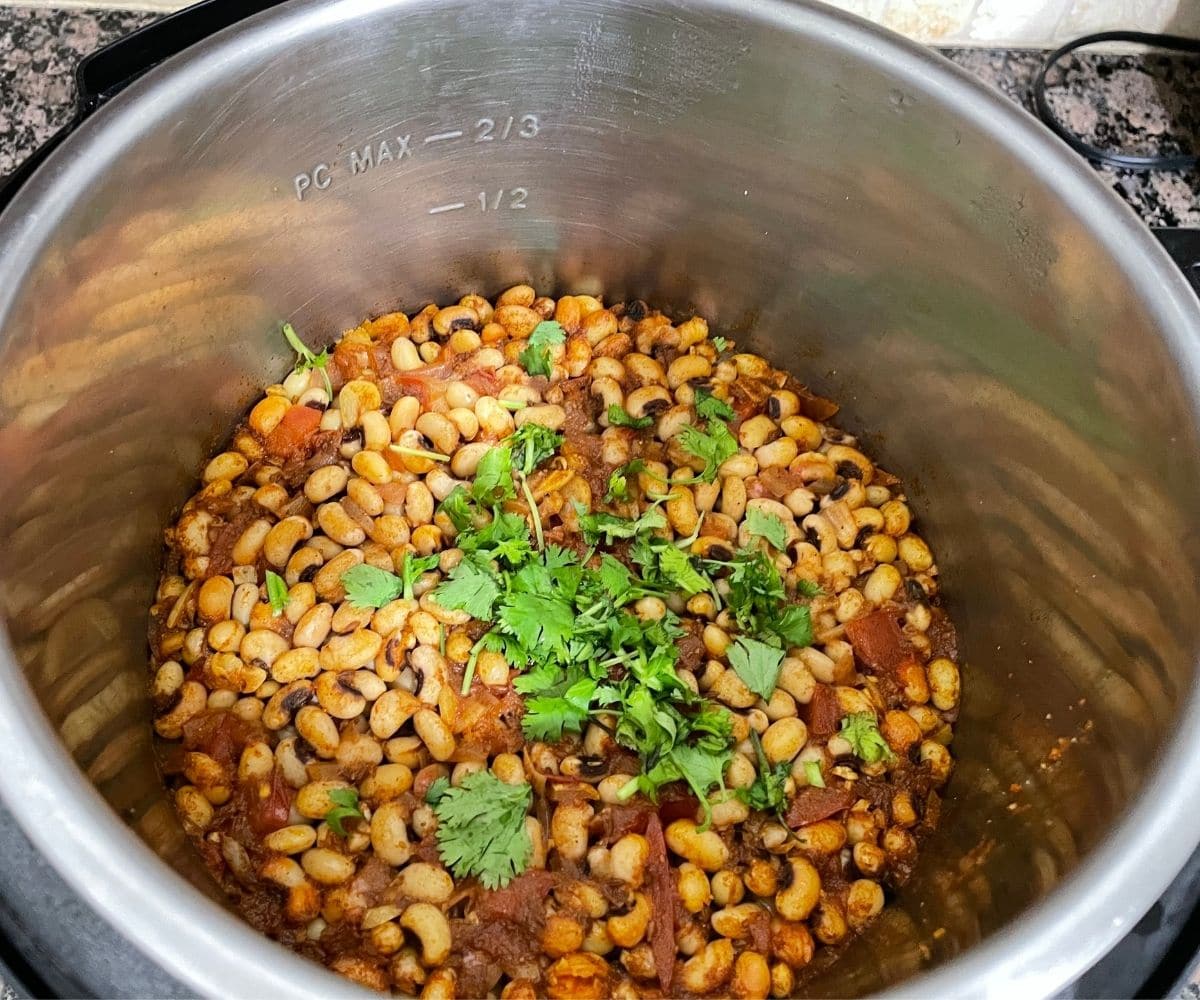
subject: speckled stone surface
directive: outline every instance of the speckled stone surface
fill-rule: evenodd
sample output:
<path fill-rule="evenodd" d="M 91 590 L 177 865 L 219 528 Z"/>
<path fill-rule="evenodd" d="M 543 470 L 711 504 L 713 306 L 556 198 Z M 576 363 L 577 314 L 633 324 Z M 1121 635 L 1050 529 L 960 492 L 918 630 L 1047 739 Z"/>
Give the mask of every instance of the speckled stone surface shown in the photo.
<path fill-rule="evenodd" d="M 1140 152 L 1200 150 L 1200 60 L 1193 57 L 1086 55 L 1066 61 L 1061 71 L 1051 78 L 1051 99 L 1062 120 L 1086 139 L 1100 146 Z M 73 65 L 88 52 L 154 19 L 151 13 L 127 11 L 0 7 L 0 176 L 8 173 L 35 148 L 72 117 Z M 1102 175 L 1151 226 L 1200 226 L 1200 171 L 1139 173 L 1099 168 Z M 1031 50 L 947 50 L 953 60 L 1028 109 L 1030 84 L 1043 55 Z"/>

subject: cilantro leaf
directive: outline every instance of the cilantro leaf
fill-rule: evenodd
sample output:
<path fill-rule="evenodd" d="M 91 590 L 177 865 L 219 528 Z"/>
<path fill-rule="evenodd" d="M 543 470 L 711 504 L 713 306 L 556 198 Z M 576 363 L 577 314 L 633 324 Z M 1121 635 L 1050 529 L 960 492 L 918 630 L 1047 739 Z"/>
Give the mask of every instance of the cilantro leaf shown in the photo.
<path fill-rule="evenodd" d="M 713 345 L 719 353 L 722 353 L 728 349 L 728 342 L 725 337 L 718 335 L 710 338 Z"/>
<path fill-rule="evenodd" d="M 611 555 L 605 553 L 601 558 L 598 576 L 599 581 L 610 597 L 617 601 L 633 588 L 632 575 L 627 567 Z"/>
<path fill-rule="evenodd" d="M 740 636 L 726 651 L 727 658 L 732 668 L 749 689 L 764 699 L 769 700 L 776 686 L 784 653 L 780 649 L 746 636 Z"/>
<path fill-rule="evenodd" d="M 736 415 L 734 410 L 725 402 L 717 398 L 707 389 L 701 387 L 696 389 L 694 396 L 694 407 L 697 415 L 700 419 L 729 421 L 734 419 Z"/>
<path fill-rule="evenodd" d="M 749 507 L 746 512 L 745 523 L 750 534 L 762 537 L 778 551 L 784 551 L 787 546 L 787 527 L 781 518 L 758 507 Z"/>
<path fill-rule="evenodd" d="M 451 786 L 448 777 L 442 776 L 435 779 L 430 785 L 425 794 L 425 803 L 432 805 L 436 804 Z"/>
<path fill-rule="evenodd" d="M 510 448 L 515 464 L 516 469 L 526 476 L 530 475 L 536 467 L 553 455 L 562 443 L 563 435 L 543 426 L 533 423 L 525 423 L 506 439 L 506 445 Z"/>
<path fill-rule="evenodd" d="M 526 700 L 522 728 L 527 739 L 553 742 L 561 739 L 565 731 L 579 733 L 590 716 L 589 707 L 598 684 L 593 678 L 584 677 L 565 689 L 561 695 L 550 695 L 533 697 Z"/>
<path fill-rule="evenodd" d="M 680 589 L 685 595 L 689 596 L 709 589 L 711 581 L 697 570 L 687 553 L 673 545 L 666 544 L 658 552 L 658 567 L 663 577 Z"/>
<path fill-rule="evenodd" d="M 620 404 L 611 404 L 608 408 L 607 415 L 610 426 L 625 427 L 641 430 L 650 427 L 654 421 L 652 416 L 632 417 Z"/>
<path fill-rule="evenodd" d="M 551 373 L 550 347 L 562 344 L 566 337 L 565 332 L 558 322 L 551 320 L 539 322 L 528 339 L 526 348 L 519 354 L 519 362 L 529 375 L 534 376 L 541 375 L 549 377 Z"/>
<path fill-rule="evenodd" d="M 826 787 L 822 774 L 820 763 L 815 760 L 808 760 L 803 763 L 805 773 L 808 783 L 811 787 L 823 788 Z"/>
<path fill-rule="evenodd" d="M 804 647 L 812 645 L 813 637 L 810 608 L 800 605 L 789 605 L 768 622 L 768 627 L 781 638 L 786 648 Z"/>
<path fill-rule="evenodd" d="M 334 396 L 331 382 L 328 372 L 328 363 L 330 359 L 328 348 L 322 350 L 319 354 L 315 353 L 302 342 L 290 323 L 284 323 L 282 329 L 283 336 L 289 345 L 298 355 L 294 370 L 300 372 L 314 370 L 320 370 L 325 382 L 329 401 L 332 402 Z"/>
<path fill-rule="evenodd" d="M 269 603 L 273 616 L 278 617 L 286 608 L 289 601 L 289 594 L 286 582 L 281 576 L 269 569 L 266 573 L 266 585 Z"/>
<path fill-rule="evenodd" d="M 324 820 L 338 836 L 345 837 L 346 833 L 343 824 L 345 820 L 353 818 L 363 819 L 364 815 L 359 807 L 358 790 L 351 788 L 337 788 L 328 791 L 328 798 L 335 804 L 325 815 Z"/>
<path fill-rule="evenodd" d="M 750 738 L 755 751 L 758 763 L 758 773 L 755 781 L 749 788 L 741 790 L 740 797 L 753 809 L 781 813 L 787 808 L 786 781 L 790 774 L 790 766 L 788 762 L 782 762 L 772 767 L 767 759 L 757 732 L 751 729 Z"/>
<path fill-rule="evenodd" d="M 810 599 L 824 594 L 823 590 L 817 582 L 805 579 L 799 579 L 797 582 L 797 589 L 801 595 Z"/>
<path fill-rule="evenodd" d="M 841 720 L 840 735 L 849 742 L 855 755 L 867 763 L 876 763 L 883 760 L 892 760 L 895 756 L 879 730 L 875 715 L 870 712 L 850 714 Z"/>
<path fill-rule="evenodd" d="M 667 519 L 659 507 L 652 507 L 634 521 L 601 511 L 589 513 L 580 504 L 577 508 L 579 515 L 579 524 L 586 542 L 590 545 L 596 545 L 602 537 L 606 543 L 611 544 L 615 539 L 630 538 L 667 526 Z"/>
<path fill-rule="evenodd" d="M 526 869 L 532 857 L 532 843 L 525 826 L 525 818 L 532 800 L 532 792 L 529 784 L 511 785 L 502 782 L 489 771 L 484 770 L 468 775 L 459 786 L 443 789 L 433 807 L 438 820 L 436 835 L 440 857 L 456 878 L 477 877 L 485 889 L 494 890 L 507 884 Z"/>
<path fill-rule="evenodd" d="M 464 558 L 450 573 L 446 581 L 440 584 L 434 592 L 434 599 L 441 607 L 451 610 L 463 610 L 476 619 L 490 620 L 494 605 L 500 594 L 500 587 L 492 573 L 479 565 L 472 559 Z"/>
<path fill-rule="evenodd" d="M 575 618 L 575 611 L 572 605 L 555 594 L 516 593 L 505 596 L 497 612 L 498 623 L 527 649 L 537 649 L 543 646 L 560 649 L 565 648 L 565 642 L 572 634 Z"/>
<path fill-rule="evenodd" d="M 379 608 L 401 596 L 404 590 L 404 582 L 399 576 L 365 563 L 352 567 L 343 574 L 340 582 L 346 591 L 347 599 L 352 606 L 363 608 L 368 607 Z"/>
<path fill-rule="evenodd" d="M 515 491 L 512 476 L 512 449 L 506 444 L 487 450 L 479 461 L 471 492 L 474 499 L 479 502 L 495 506 L 515 496 Z"/>
<path fill-rule="evenodd" d="M 439 511 L 445 513 L 458 532 L 463 532 L 470 528 L 473 522 L 473 512 L 470 505 L 468 493 L 464 486 L 458 485 L 454 489 L 439 506 Z"/>
<path fill-rule="evenodd" d="M 440 561 L 440 556 L 437 552 L 426 556 L 416 556 L 410 552 L 406 552 L 401 566 L 402 593 L 404 598 L 408 600 L 414 600 L 414 584 L 425 573 L 437 568 Z"/>
<path fill-rule="evenodd" d="M 720 465 L 738 452 L 738 443 L 724 422 L 715 419 L 709 421 L 704 432 L 691 425 L 684 426 L 678 437 L 681 446 L 690 454 L 704 461 L 705 465 L 699 476 L 702 481 L 711 482 L 715 480 Z"/>

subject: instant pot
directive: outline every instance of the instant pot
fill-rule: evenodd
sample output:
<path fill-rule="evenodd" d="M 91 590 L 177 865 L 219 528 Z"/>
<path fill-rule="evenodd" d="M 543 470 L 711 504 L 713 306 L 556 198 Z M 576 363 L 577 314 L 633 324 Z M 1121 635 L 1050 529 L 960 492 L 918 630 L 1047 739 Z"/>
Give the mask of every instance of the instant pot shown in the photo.
<path fill-rule="evenodd" d="M 1046 997 L 1072 983 L 1132 929 L 1180 872 L 1200 839 L 1193 808 L 1200 781 L 1200 705 L 1197 701 L 1200 310 L 1185 280 L 1143 225 L 1048 131 L 936 55 L 822 5 L 760 0 L 294 0 L 280 5 L 210 2 L 142 32 L 84 66 L 81 122 L 13 189 L 0 222 L 0 588 L 3 605 L 0 796 L 37 854 L 6 871 L 8 906 L 36 946 L 38 911 L 65 893 L 51 924 L 83 920 L 53 960 L 95 993 L 326 997 L 356 988 L 262 938 L 227 911 L 180 830 L 156 773 L 148 723 L 145 627 L 165 528 L 209 454 L 263 383 L 284 372 L 280 321 L 324 343 L 366 315 L 521 282 L 702 312 L 719 329 L 843 403 L 842 420 L 907 481 L 925 533 L 935 541 L 967 668 L 953 776 L 940 829 L 893 906 L 808 987 L 811 993 Z M 131 83 L 128 70 L 161 63 Z"/>

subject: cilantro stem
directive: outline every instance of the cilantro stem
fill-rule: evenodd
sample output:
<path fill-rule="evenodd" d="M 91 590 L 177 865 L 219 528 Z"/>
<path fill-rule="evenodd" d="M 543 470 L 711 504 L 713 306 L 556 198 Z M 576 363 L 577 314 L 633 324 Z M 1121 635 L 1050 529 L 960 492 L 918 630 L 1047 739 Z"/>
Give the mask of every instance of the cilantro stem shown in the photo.
<path fill-rule="evenodd" d="M 523 400 L 514 400 L 498 399 L 499 404 L 504 408 L 511 411 L 518 411 L 524 409 L 528 404 Z"/>
<path fill-rule="evenodd" d="M 478 656 L 484 647 L 485 639 L 489 633 L 485 633 L 471 648 L 465 670 L 461 694 L 465 696 L 469 694 L 470 689 L 475 671 Z"/>
<path fill-rule="evenodd" d="M 529 505 L 538 549 L 543 550 L 545 545 L 542 525 L 538 508 L 531 489 L 525 476 L 521 474 L 520 479 L 521 487 Z"/>
<path fill-rule="evenodd" d="M 398 445 L 392 444 L 388 446 L 391 451 L 403 455 L 420 458 L 425 458 L 434 461 L 444 462 L 450 460 L 450 456 L 435 452 L 421 449 L 409 448 Z"/>

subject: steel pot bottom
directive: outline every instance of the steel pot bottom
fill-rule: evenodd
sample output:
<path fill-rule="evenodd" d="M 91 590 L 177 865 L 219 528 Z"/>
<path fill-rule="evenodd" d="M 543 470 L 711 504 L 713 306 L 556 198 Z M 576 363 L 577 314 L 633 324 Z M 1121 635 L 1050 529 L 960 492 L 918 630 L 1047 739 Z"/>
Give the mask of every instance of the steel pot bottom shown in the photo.
<path fill-rule="evenodd" d="M 1181 280 L 1135 219 L 1028 119 L 933 56 L 827 10 L 783 4 L 567 2 L 312 2 L 286 4 L 173 59 L 112 102 L 53 156 L 0 222 L 2 589 L 9 641 L 0 714 L 3 798 L 41 848 L 102 913 L 173 974 L 205 993 L 319 995 L 346 988 L 246 929 L 172 872 L 203 881 L 158 786 L 146 727 L 144 622 L 165 523 L 261 381 L 282 374 L 281 318 L 318 341 L 370 314 L 519 281 L 700 310 L 741 342 L 846 403 L 845 422 L 910 483 L 925 534 L 935 540 L 968 665 L 956 773 L 940 832 L 910 887 L 816 988 L 851 995 L 898 983 L 918 994 L 1048 993 L 1083 968 L 1154 899 L 1198 837 L 1177 791 L 1200 779 L 1200 728 L 1194 703 L 1198 543 L 1190 518 L 1197 490 L 1196 311 Z"/>

